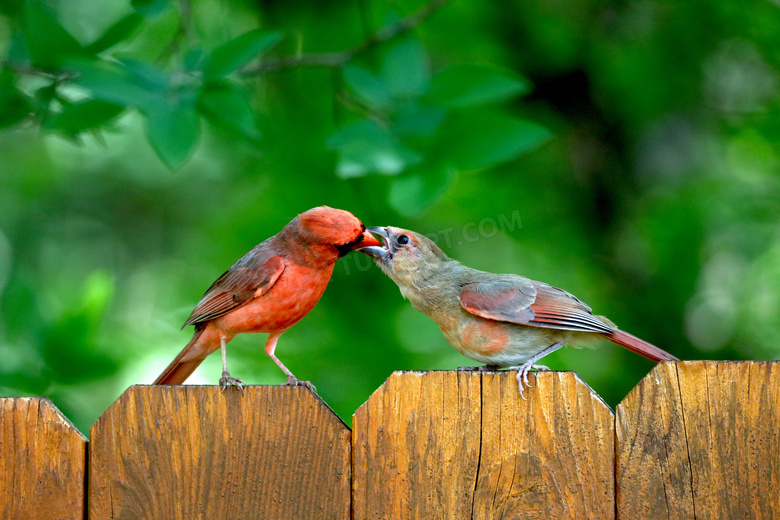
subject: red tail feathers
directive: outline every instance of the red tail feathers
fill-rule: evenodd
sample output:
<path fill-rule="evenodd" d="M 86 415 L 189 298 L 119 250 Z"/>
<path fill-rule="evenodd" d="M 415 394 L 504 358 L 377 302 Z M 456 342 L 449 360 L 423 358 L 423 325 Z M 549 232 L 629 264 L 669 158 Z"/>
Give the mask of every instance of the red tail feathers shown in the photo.
<path fill-rule="evenodd" d="M 191 354 L 191 350 L 195 348 L 198 341 L 201 337 L 203 329 L 199 327 L 196 331 L 192 339 L 158 377 L 153 384 L 158 385 L 181 385 L 198 367 L 212 350 L 207 351 L 204 355 L 198 357 L 187 361 L 180 361 L 187 354 Z"/>
<path fill-rule="evenodd" d="M 609 334 L 604 335 L 613 342 L 649 359 L 656 362 L 665 361 L 678 361 L 679 359 L 671 354 L 639 338 L 621 330 L 616 330 Z"/>

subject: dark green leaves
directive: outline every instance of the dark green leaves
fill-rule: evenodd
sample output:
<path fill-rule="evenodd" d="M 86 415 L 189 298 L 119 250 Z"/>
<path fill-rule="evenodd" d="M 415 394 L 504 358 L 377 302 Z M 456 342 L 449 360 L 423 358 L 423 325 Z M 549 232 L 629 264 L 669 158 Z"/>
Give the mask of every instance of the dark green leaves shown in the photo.
<path fill-rule="evenodd" d="M 387 175 L 395 175 L 401 172 L 411 164 L 419 160 L 419 155 L 412 150 L 406 147 L 394 136 L 375 122 L 368 120 L 362 120 L 343 128 L 332 136 L 327 143 L 328 147 L 337 151 L 339 155 L 337 174 L 342 178 L 360 177 L 372 173 Z"/>
<path fill-rule="evenodd" d="M 281 32 L 269 32 L 258 29 L 246 33 L 214 49 L 207 60 L 203 72 L 205 79 L 210 80 L 221 78 L 236 71 L 261 55 L 261 53 L 269 49 L 281 39 Z"/>
<path fill-rule="evenodd" d="M 347 64 L 342 71 L 344 80 L 349 87 L 359 98 L 363 102 L 377 108 L 384 108 L 389 107 L 392 101 L 392 96 L 390 91 L 386 84 L 374 74 L 363 68 L 355 65 Z"/>
<path fill-rule="evenodd" d="M 95 99 L 107 102 L 151 111 L 167 103 L 170 79 L 167 73 L 150 65 L 130 62 L 112 62 L 96 59 L 95 60 L 72 62 L 70 67 L 77 75 L 75 83 L 89 91 Z"/>
<path fill-rule="evenodd" d="M 211 123 L 237 133 L 250 140 L 259 140 L 260 132 L 255 123 L 254 112 L 248 101 L 248 94 L 239 85 L 228 82 L 218 83 L 214 82 L 205 85 L 201 90 L 198 102 L 198 109 Z"/>
<path fill-rule="evenodd" d="M 413 38 L 405 38 L 387 46 L 376 72 L 350 63 L 343 68 L 343 78 L 356 106 L 366 115 L 342 127 L 326 144 L 337 153 L 337 174 L 343 178 L 377 174 L 397 176 L 390 188 L 388 201 L 393 208 L 405 215 L 419 214 L 436 201 L 452 183 L 458 172 L 491 168 L 517 157 L 548 139 L 551 134 L 545 128 L 514 115 L 507 109 L 496 105 L 528 92 L 530 87 L 527 81 L 506 70 L 480 65 L 456 65 L 432 75 L 426 54 L 419 41 Z"/>
<path fill-rule="evenodd" d="M 414 215 L 422 213 L 425 209 L 434 203 L 444 194 L 454 181 L 457 173 L 455 169 L 440 165 L 422 172 L 418 168 L 397 179 L 391 186 L 389 194 L 389 204 L 403 215 Z"/>
<path fill-rule="evenodd" d="M 190 156 L 197 142 L 200 132 L 200 118 L 193 103 L 179 102 L 157 107 L 153 111 L 146 112 L 147 120 L 147 136 L 151 145 L 164 164 L 172 170 L 179 168 Z"/>
<path fill-rule="evenodd" d="M 77 84 L 89 90 L 95 99 L 103 103 L 104 112 L 108 110 L 107 104 L 121 108 L 125 106 L 140 110 L 147 117 L 147 136 L 152 147 L 164 164 L 171 169 L 177 169 L 188 159 L 197 143 L 200 132 L 200 117 L 196 109 L 198 87 L 196 83 L 181 75 L 175 76 L 152 65 L 140 62 L 110 63 L 102 59 L 75 63 L 72 68 L 79 73 Z"/>
<path fill-rule="evenodd" d="M 30 0 L 4 12 L 21 20 L 12 34 L 7 54 L 0 62 L 9 64 L 0 73 L 0 128 L 16 125 L 31 116 L 46 130 L 54 131 L 77 142 L 84 133 L 97 133 L 112 126 L 115 119 L 126 110 L 138 110 L 145 118 L 148 141 L 162 162 L 172 170 L 181 167 L 193 153 L 199 140 L 201 120 L 204 116 L 218 131 L 226 131 L 256 143 L 261 136 L 246 87 L 227 78 L 261 56 L 281 39 L 281 33 L 265 30 L 251 30 L 210 49 L 202 46 L 181 18 L 178 29 L 165 28 L 175 16 L 185 16 L 171 0 L 131 0 L 132 10 L 117 19 L 89 44 L 83 45 L 60 23 L 57 13 L 41 0 Z M 152 51 L 131 49 L 127 44 L 146 31 L 156 31 L 168 40 Z M 121 45 L 123 56 L 111 56 L 110 52 Z M 26 75 L 36 78 L 27 82 Z"/>
<path fill-rule="evenodd" d="M 46 69 L 56 67 L 69 57 L 83 54 L 84 50 L 78 41 L 68 32 L 62 26 L 58 21 L 55 12 L 39 1 L 29 1 L 26 6 L 24 14 L 24 29 L 25 39 L 31 59 L 39 66 Z"/>
<path fill-rule="evenodd" d="M 28 115 L 32 108 L 26 96 L 15 87 L 13 81 L 13 74 L 8 70 L 4 70 L 0 72 L 0 128 L 5 128 L 16 124 L 24 120 Z"/>
<path fill-rule="evenodd" d="M 46 122 L 46 128 L 59 131 L 70 137 L 76 137 L 80 132 L 99 129 L 113 120 L 124 110 L 123 106 L 92 99 L 64 106 L 60 112 L 53 115 Z"/>
<path fill-rule="evenodd" d="M 149 17 L 158 15 L 164 11 L 169 7 L 171 0 L 131 0 L 131 6 L 140 14 L 144 16 L 149 16 Z"/>
<path fill-rule="evenodd" d="M 427 55 L 424 48 L 419 40 L 415 38 L 402 38 L 397 41 L 390 43 L 385 53 L 381 68 L 381 77 L 388 89 L 396 99 L 410 98 L 419 96 L 424 93 L 428 85 L 430 73 Z"/>
<path fill-rule="evenodd" d="M 445 69 L 434 77 L 428 95 L 432 99 L 445 106 L 456 108 L 462 108 L 503 101 L 530 92 L 530 85 L 527 80 L 515 76 L 508 71 L 492 67 L 476 65 L 457 65 Z"/>
<path fill-rule="evenodd" d="M 140 14 L 133 12 L 123 17 L 106 30 L 99 38 L 85 48 L 86 51 L 91 54 L 98 54 L 112 47 L 118 43 L 129 38 L 129 37 L 140 25 L 144 18 Z"/>
<path fill-rule="evenodd" d="M 534 123 L 499 112 L 482 110 L 452 114 L 444 126 L 440 137 L 451 151 L 450 160 L 460 170 L 472 170 L 492 167 L 509 160 L 537 146 L 551 136 L 549 130 Z"/>
<path fill-rule="evenodd" d="M 29 0 L 21 11 L 10 7 L 8 12 L 21 18 L 11 35 L 6 61 L 8 65 L 0 82 L 0 128 L 15 125 L 26 119 L 39 122 L 43 128 L 80 142 L 81 135 L 114 127 L 114 121 L 124 112 L 136 110 L 145 117 L 148 142 L 167 168 L 178 169 L 191 157 L 199 141 L 202 118 L 216 130 L 258 144 L 261 136 L 250 88 L 239 75 L 282 39 L 282 33 L 265 29 L 250 30 L 216 44 L 206 45 L 199 39 L 194 18 L 197 13 L 169 0 L 131 0 L 129 10 L 105 28 L 91 43 L 82 45 L 59 21 L 58 13 L 41 0 Z M 493 167 L 520 155 L 547 138 L 547 131 L 512 114 L 510 108 L 497 106 L 529 91 L 529 82 L 508 71 L 482 65 L 454 65 L 434 74 L 422 40 L 394 27 L 402 19 L 390 12 L 388 25 L 357 47 L 362 50 L 341 65 L 344 92 L 337 95 L 354 114 L 323 142 L 321 135 L 315 140 L 337 154 L 336 174 L 342 178 L 356 178 L 375 174 L 394 178 L 389 199 L 395 209 L 406 214 L 423 211 L 444 192 L 459 172 Z M 27 74 L 37 76 L 33 82 L 19 80 Z M 280 61 L 287 67 L 296 57 Z M 333 61 L 323 60 L 321 65 L 330 66 Z M 146 41 L 144 49 L 136 40 Z"/>

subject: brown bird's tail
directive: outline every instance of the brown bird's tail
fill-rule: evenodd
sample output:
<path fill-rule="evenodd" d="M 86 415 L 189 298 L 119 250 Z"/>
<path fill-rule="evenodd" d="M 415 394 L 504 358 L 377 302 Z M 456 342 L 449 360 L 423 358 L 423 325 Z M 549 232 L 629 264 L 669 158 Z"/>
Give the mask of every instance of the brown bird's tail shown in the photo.
<path fill-rule="evenodd" d="M 181 385 L 190 376 L 208 355 L 216 349 L 214 348 L 208 349 L 209 345 L 204 344 L 206 339 L 203 335 L 205 328 L 198 326 L 192 339 L 160 375 L 156 379 L 153 384 L 158 385 Z M 220 348 L 218 343 L 216 348 Z M 187 360 L 183 360 L 186 356 Z"/>
<path fill-rule="evenodd" d="M 616 330 L 611 333 L 604 335 L 613 342 L 649 359 L 656 362 L 665 361 L 678 361 L 679 359 L 671 354 L 639 338 L 621 330 Z"/>

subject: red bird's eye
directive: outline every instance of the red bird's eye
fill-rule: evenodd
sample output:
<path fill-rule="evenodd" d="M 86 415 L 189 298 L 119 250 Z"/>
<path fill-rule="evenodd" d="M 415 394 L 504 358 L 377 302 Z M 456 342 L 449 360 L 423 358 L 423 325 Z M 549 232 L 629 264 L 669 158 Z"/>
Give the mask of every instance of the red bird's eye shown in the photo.
<path fill-rule="evenodd" d="M 409 243 L 409 237 L 406 235 L 401 235 L 396 239 L 397 244 L 401 245 L 405 245 Z"/>

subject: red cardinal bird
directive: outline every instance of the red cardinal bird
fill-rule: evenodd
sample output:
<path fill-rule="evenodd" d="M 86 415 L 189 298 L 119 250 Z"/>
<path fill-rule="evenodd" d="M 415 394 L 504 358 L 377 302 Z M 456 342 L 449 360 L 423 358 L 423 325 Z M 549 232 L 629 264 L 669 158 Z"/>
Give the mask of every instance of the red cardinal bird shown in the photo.
<path fill-rule="evenodd" d="M 380 228 L 373 227 L 368 230 L 383 237 L 383 246 L 367 246 L 359 251 L 373 257 L 382 270 L 398 285 L 403 296 L 438 325 L 449 342 L 465 357 L 487 364 L 487 368 L 507 367 L 518 370 L 517 378 L 522 396 L 524 383 L 528 387 L 528 372 L 532 369 L 549 369 L 535 362 L 566 344 L 580 347 L 602 337 L 654 361 L 674 360 L 678 358 L 649 343 L 619 329 L 606 318 L 592 315 L 591 308 L 566 291 L 513 274 L 494 274 L 469 268 L 450 258 L 431 240 L 414 232 L 392 227 Z"/>
<path fill-rule="evenodd" d="M 214 282 L 197 305 L 183 326 L 195 324 L 195 333 L 192 339 L 153 384 L 182 384 L 209 354 L 221 348 L 223 367 L 220 383 L 223 389 L 229 384 L 241 387 L 242 381 L 230 376 L 226 363 L 226 344 L 239 333 L 268 332 L 269 336 L 265 344 L 265 352 L 286 375 L 288 385 L 309 384 L 298 380 L 273 353 L 279 337 L 308 313 L 319 300 L 329 282 L 336 261 L 350 251 L 362 246 L 379 246 L 380 242 L 365 230 L 365 226 L 351 212 L 322 206 L 307 211 L 297 216 L 277 234 L 257 245 Z"/>

